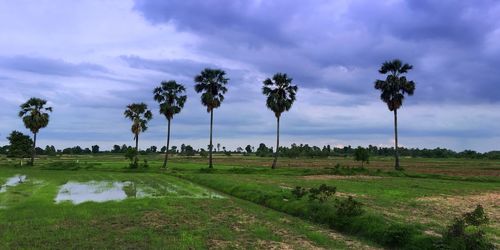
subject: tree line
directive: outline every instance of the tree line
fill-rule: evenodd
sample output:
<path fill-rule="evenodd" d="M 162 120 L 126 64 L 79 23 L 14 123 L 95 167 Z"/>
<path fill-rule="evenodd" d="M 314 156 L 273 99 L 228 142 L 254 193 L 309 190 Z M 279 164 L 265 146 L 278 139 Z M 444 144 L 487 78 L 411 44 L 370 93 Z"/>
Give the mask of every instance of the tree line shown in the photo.
<path fill-rule="evenodd" d="M 307 144 L 300 144 L 292 143 L 290 147 L 280 146 L 280 156 L 290 158 L 316 158 L 339 157 L 354 157 L 359 149 L 363 149 L 370 157 L 388 157 L 394 155 L 394 147 L 381 147 L 370 145 L 367 147 L 354 147 L 350 146 L 338 147 L 334 147 L 327 145 L 320 147 Z M 427 149 L 399 147 L 399 155 L 403 157 L 422 158 L 453 158 L 476 159 L 491 159 L 500 160 L 500 151 L 491 151 L 483 153 L 471 150 L 456 151 L 444 148 Z M 124 144 L 122 145 L 115 145 L 110 149 L 104 150 L 98 145 L 94 145 L 90 147 L 85 147 L 77 146 L 60 149 L 56 149 L 54 145 L 48 145 L 44 148 L 36 147 L 36 154 L 49 156 L 64 155 L 120 154 L 124 154 L 129 150 L 135 148 L 129 145 Z M 1 146 L 0 153 L 12 157 L 30 157 L 31 150 L 33 141 L 28 136 L 14 130 L 9 137 L 9 145 Z M 217 143 L 217 147 L 214 147 L 214 153 L 229 156 L 233 155 L 267 157 L 274 157 L 274 148 L 263 143 L 256 147 L 249 145 L 231 150 Z M 197 149 L 190 145 L 182 144 L 178 147 L 172 145 L 169 150 L 169 154 L 174 154 L 180 156 L 195 156 L 208 157 L 208 149 L 201 148 Z M 143 150 L 138 151 L 138 155 L 143 155 L 166 154 L 167 147 L 151 146 Z"/>

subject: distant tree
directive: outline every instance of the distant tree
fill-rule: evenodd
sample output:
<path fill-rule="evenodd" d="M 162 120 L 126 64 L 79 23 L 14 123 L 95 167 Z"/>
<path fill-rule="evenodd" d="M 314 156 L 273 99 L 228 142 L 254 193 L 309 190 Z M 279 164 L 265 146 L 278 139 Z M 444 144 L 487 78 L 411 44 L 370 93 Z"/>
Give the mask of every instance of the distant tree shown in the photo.
<path fill-rule="evenodd" d="M 114 145 L 112 151 L 112 153 L 120 153 L 121 151 L 121 147 L 118 145 Z"/>
<path fill-rule="evenodd" d="M 236 151 L 240 154 L 244 151 L 242 147 L 237 147 Z"/>
<path fill-rule="evenodd" d="M 174 154 L 177 153 L 177 146 L 172 146 L 170 151 L 172 151 L 170 152 Z"/>
<path fill-rule="evenodd" d="M 209 168 L 213 168 L 212 155 L 213 145 L 212 141 L 213 119 L 213 111 L 215 108 L 219 108 L 224 99 L 224 95 L 227 91 L 226 83 L 228 83 L 229 79 L 225 77 L 226 73 L 222 70 L 218 69 L 211 69 L 207 68 L 202 71 L 199 75 L 195 76 L 194 81 L 196 82 L 195 89 L 196 93 L 202 93 L 201 97 L 201 101 L 203 105 L 207 107 L 207 110 L 210 114 L 210 133 L 209 156 Z"/>
<path fill-rule="evenodd" d="M 34 160 L 36 153 L 35 149 L 36 147 L 36 143 L 37 135 L 40 129 L 46 127 L 49 121 L 49 116 L 48 112 L 52 112 L 52 107 L 45 107 L 48 101 L 35 97 L 31 98 L 20 106 L 21 110 L 19 113 L 19 117 L 21 117 L 26 128 L 28 128 L 33 134 L 33 141 L 31 158 L 30 165 L 34 165 Z"/>
<path fill-rule="evenodd" d="M 280 119 L 282 112 L 289 111 L 293 104 L 296 99 L 296 93 L 298 89 L 297 85 L 292 85 L 292 78 L 287 77 L 287 74 L 278 73 L 273 76 L 273 79 L 267 78 L 263 83 L 262 93 L 267 97 L 266 101 L 266 105 L 269 109 L 273 111 L 277 120 L 277 133 L 276 146 L 272 168 L 276 168 L 277 159 L 279 154 L 279 137 Z"/>
<path fill-rule="evenodd" d="M 137 152 L 139 151 L 138 146 L 139 134 L 146 131 L 148 127 L 147 124 L 151 120 L 153 115 L 150 110 L 148 110 L 147 104 L 143 103 L 134 103 L 129 105 L 128 106 L 124 113 L 125 117 L 130 119 L 132 122 L 131 130 L 134 135 L 135 143 L 135 149 Z"/>
<path fill-rule="evenodd" d="M 93 154 L 95 154 L 99 153 L 99 149 L 100 149 L 98 145 L 93 145 L 91 148 L 93 149 L 91 150 Z"/>
<path fill-rule="evenodd" d="M 196 152 L 195 151 L 192 146 L 188 145 L 185 148 L 185 152 L 183 153 L 187 156 L 194 156 Z"/>
<path fill-rule="evenodd" d="M 380 97 L 387 105 L 389 110 L 393 111 L 394 117 L 395 150 L 394 152 L 395 156 L 395 170 L 402 170 L 399 163 L 397 121 L 397 110 L 402 106 L 405 95 L 413 96 L 415 88 L 415 82 L 407 80 L 405 74 L 414 67 L 406 63 L 403 64 L 401 60 L 396 59 L 394 60 L 384 62 L 378 72 L 382 74 L 387 74 L 386 80 L 375 80 L 375 89 L 382 91 Z"/>
<path fill-rule="evenodd" d="M 161 147 L 160 151 L 161 153 L 165 153 L 167 149 L 167 148 L 168 147 L 165 146 Z"/>
<path fill-rule="evenodd" d="M 256 156 L 265 157 L 271 155 L 272 155 L 272 149 L 268 148 L 264 143 L 260 143 L 259 146 L 256 151 Z"/>
<path fill-rule="evenodd" d="M 219 143 L 217 143 L 217 152 L 221 152 L 220 151 L 221 144 Z"/>
<path fill-rule="evenodd" d="M 167 138 L 167 142 L 164 161 L 163 168 L 166 168 L 168 159 L 169 148 L 170 138 L 170 134 L 171 120 L 173 119 L 174 115 L 180 113 L 186 101 L 187 97 L 185 94 L 186 91 L 183 85 L 179 84 L 175 81 L 171 80 L 172 81 L 163 81 L 160 86 L 154 89 L 154 100 L 158 102 L 160 106 L 160 114 L 163 114 L 166 118 L 168 122 Z"/>
<path fill-rule="evenodd" d="M 92 153 L 91 149 L 87 148 L 85 148 L 82 153 L 85 154 L 91 154 Z"/>
<path fill-rule="evenodd" d="M 53 145 L 51 146 L 47 145 L 45 149 L 45 154 L 49 155 L 50 156 L 54 156 L 58 153 L 57 152 L 54 146 Z"/>
<path fill-rule="evenodd" d="M 245 150 L 247 154 L 251 154 L 252 153 L 252 149 L 251 145 L 247 145 L 245 148 Z"/>
<path fill-rule="evenodd" d="M 126 153 L 129 147 L 130 149 L 130 146 L 128 146 L 125 144 L 124 144 L 121 146 L 120 153 Z"/>
<path fill-rule="evenodd" d="M 25 135 L 20 132 L 16 131 L 12 131 L 10 135 L 6 138 L 9 140 L 9 146 L 7 154 L 7 157 L 20 158 L 30 157 L 32 149 L 33 142 L 29 136 Z"/>
<path fill-rule="evenodd" d="M 152 146 L 149 148 L 150 152 L 155 153 L 157 152 L 157 147 L 156 146 Z"/>
<path fill-rule="evenodd" d="M 354 154 L 354 159 L 361 162 L 361 167 L 363 167 L 363 164 L 364 162 L 369 163 L 369 151 L 366 149 L 362 147 L 359 146 L 355 149 Z"/>
<path fill-rule="evenodd" d="M 207 156 L 208 155 L 206 150 L 202 148 L 202 149 L 199 150 L 199 153 L 202 158 L 206 158 Z"/>

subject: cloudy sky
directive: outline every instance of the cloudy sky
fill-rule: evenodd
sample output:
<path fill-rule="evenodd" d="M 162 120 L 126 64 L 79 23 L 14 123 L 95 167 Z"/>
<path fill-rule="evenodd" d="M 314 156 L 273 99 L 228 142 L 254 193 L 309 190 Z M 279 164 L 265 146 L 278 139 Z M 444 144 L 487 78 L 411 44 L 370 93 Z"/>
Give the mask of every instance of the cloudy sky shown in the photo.
<path fill-rule="evenodd" d="M 0 145 L 8 143 L 5 138 L 13 129 L 28 133 L 17 116 L 20 103 L 33 96 L 45 98 L 54 109 L 49 126 L 41 131 L 39 138 L 40 146 L 52 144 L 59 148 L 76 145 L 89 146 L 97 143 L 106 149 L 115 144 L 133 144 L 129 121 L 123 117 L 124 106 L 133 102 L 146 102 L 154 111 L 155 116 L 148 131 L 142 135 L 140 142 L 142 149 L 151 145 L 161 146 L 165 142 L 166 122 L 152 99 L 152 89 L 163 80 L 176 80 L 186 85 L 188 92 L 188 102 L 183 112 L 174 118 L 172 133 L 174 145 L 185 143 L 204 148 L 208 144 L 209 116 L 193 89 L 193 76 L 206 67 L 224 68 L 230 79 L 226 101 L 215 112 L 215 142 L 231 148 L 248 144 L 274 143 L 275 119 L 273 113 L 265 108 L 265 97 L 261 93 L 262 81 L 277 72 L 287 72 L 299 87 L 296 104 L 282 119 L 282 140 L 286 145 L 293 142 L 320 145 L 393 145 L 393 117 L 372 86 L 376 78 L 383 78 L 377 71 L 383 61 L 398 58 L 415 66 L 407 76 L 416 82 L 416 94 L 407 99 L 399 113 L 400 144 L 409 147 L 448 147 L 456 150 L 471 149 L 481 151 L 500 150 L 500 2 L 493 0 L 392 0 L 382 1 L 360 0 L 315 0 L 311 1 L 279 0 L 97 0 L 93 1 L 39 0 L 6 0 L 0 3 Z"/>

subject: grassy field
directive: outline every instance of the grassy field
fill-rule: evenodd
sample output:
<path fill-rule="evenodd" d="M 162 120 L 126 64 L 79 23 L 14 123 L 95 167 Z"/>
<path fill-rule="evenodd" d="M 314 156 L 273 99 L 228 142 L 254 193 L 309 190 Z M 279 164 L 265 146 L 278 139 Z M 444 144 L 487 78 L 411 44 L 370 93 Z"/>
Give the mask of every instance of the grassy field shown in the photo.
<path fill-rule="evenodd" d="M 406 173 L 392 172 L 390 158 L 375 159 L 363 170 L 352 168 L 360 165 L 348 158 L 310 159 L 280 159 L 277 170 L 269 170 L 270 158 L 231 156 L 219 156 L 215 158 L 215 171 L 206 170 L 206 159 L 173 157 L 170 170 L 161 170 L 161 155 L 144 156 L 150 165 L 149 169 L 127 170 L 127 161 L 120 155 L 97 155 L 99 156 L 41 157 L 35 167 L 19 167 L 17 161 L 0 158 L 0 185 L 12 181 L 14 176 L 27 176 L 23 182 L 0 188 L 0 248 L 124 248 L 145 248 L 196 249 L 210 248 L 309 249 L 314 248 L 343 249 L 388 247 L 392 243 L 379 240 L 381 229 L 406 228 L 411 232 L 410 242 L 420 242 L 424 244 L 437 238 L 454 217 L 472 209 L 478 204 L 482 205 L 490 218 L 490 224 L 486 227 L 487 236 L 498 246 L 500 242 L 500 162 L 487 160 L 442 159 L 401 159 Z M 316 209 L 335 207 L 336 202 L 351 196 L 362 203 L 365 214 L 345 224 L 339 225 L 311 215 L 307 199 L 293 200 L 289 192 L 297 186 L 316 187 L 323 184 L 337 187 L 336 197 Z M 85 202 L 85 198 L 95 199 L 97 193 L 109 201 Z M 56 200 L 59 197 L 70 197 L 74 193 L 81 201 Z M 71 184 L 77 185 L 74 189 L 64 187 Z M 67 167 L 74 170 L 55 170 Z M 412 248 L 408 243 L 404 248 Z"/>

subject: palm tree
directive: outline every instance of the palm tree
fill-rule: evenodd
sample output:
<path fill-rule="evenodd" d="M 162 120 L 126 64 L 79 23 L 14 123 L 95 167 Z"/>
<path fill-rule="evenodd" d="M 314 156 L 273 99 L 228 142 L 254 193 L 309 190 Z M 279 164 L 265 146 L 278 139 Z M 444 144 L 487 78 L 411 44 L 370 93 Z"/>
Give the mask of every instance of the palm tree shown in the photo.
<path fill-rule="evenodd" d="M 380 99 L 387 104 L 389 110 L 394 112 L 395 152 L 395 170 L 402 170 L 399 163 L 398 144 L 397 119 L 397 110 L 402 106 L 405 94 L 412 96 L 415 89 L 415 82 L 407 80 L 405 74 L 414 67 L 406 63 L 403 64 L 401 60 L 396 59 L 394 60 L 384 62 L 379 70 L 379 73 L 384 74 L 388 74 L 385 80 L 375 80 L 375 88 L 381 91 Z"/>
<path fill-rule="evenodd" d="M 277 133 L 276 146 L 272 168 L 276 168 L 276 165 L 279 152 L 279 139 L 280 119 L 282 112 L 289 111 L 293 104 L 296 99 L 296 93 L 298 89 L 297 85 L 292 85 L 292 78 L 290 78 L 285 74 L 280 73 L 276 73 L 272 79 L 266 79 L 263 83 L 262 93 L 267 96 L 266 105 L 269 109 L 273 111 L 277 120 Z"/>
<path fill-rule="evenodd" d="M 24 103 L 20 106 L 21 110 L 19 113 L 19 117 L 21 117 L 26 128 L 27 128 L 33 133 L 34 137 L 32 148 L 31 156 L 31 160 L 30 164 L 33 165 L 36 152 L 36 144 L 37 134 L 41 128 L 47 127 L 49 120 L 49 114 L 46 112 L 52 112 L 52 107 L 45 107 L 47 101 L 43 99 L 31 97 L 28 101 Z"/>
<path fill-rule="evenodd" d="M 148 121 L 152 120 L 152 114 L 150 110 L 148 110 L 147 104 L 143 103 L 134 103 L 127 106 L 127 108 L 124 112 L 124 117 L 129 118 L 132 122 L 131 130 L 134 135 L 135 145 L 135 149 L 138 153 L 138 146 L 139 134 L 146 131 L 148 127 L 147 126 Z"/>
<path fill-rule="evenodd" d="M 166 118 L 168 122 L 167 138 L 166 151 L 163 166 L 163 168 L 166 168 L 168 158 L 170 135 L 171 121 L 174 115 L 180 113 L 186 101 L 187 97 L 184 93 L 186 91 L 183 85 L 179 84 L 175 81 L 171 80 L 172 81 L 163 81 L 160 86 L 156 87 L 153 92 L 154 96 L 154 100 L 158 101 L 160 108 L 160 114 L 163 114 Z"/>
<path fill-rule="evenodd" d="M 213 110 L 221 105 L 224 99 L 224 95 L 227 91 L 226 85 L 229 79 L 224 77 L 226 73 L 222 70 L 218 69 L 213 69 L 205 68 L 199 75 L 195 76 L 194 81 L 196 82 L 195 87 L 195 91 L 199 93 L 203 92 L 201 96 L 201 101 L 203 105 L 207 107 L 207 110 L 210 114 L 210 132 L 209 155 L 209 168 L 213 168 L 212 159 L 212 155 L 213 145 L 212 140 L 213 118 Z"/>

